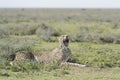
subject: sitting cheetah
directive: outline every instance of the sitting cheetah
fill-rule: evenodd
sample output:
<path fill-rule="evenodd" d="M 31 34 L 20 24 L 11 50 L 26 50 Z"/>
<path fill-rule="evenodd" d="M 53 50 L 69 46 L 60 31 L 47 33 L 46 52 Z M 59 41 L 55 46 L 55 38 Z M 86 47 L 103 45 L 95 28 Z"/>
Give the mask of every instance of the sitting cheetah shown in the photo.
<path fill-rule="evenodd" d="M 35 60 L 38 62 L 43 63 L 48 63 L 56 61 L 54 62 L 58 61 L 59 62 L 66 62 L 70 60 L 71 60 L 71 52 L 69 48 L 68 49 L 69 39 L 68 35 L 62 35 L 58 38 L 60 45 L 58 48 L 56 48 L 50 52 L 49 53 L 45 53 L 42 55 L 37 55 L 37 54 L 33 56 L 35 56 Z"/>

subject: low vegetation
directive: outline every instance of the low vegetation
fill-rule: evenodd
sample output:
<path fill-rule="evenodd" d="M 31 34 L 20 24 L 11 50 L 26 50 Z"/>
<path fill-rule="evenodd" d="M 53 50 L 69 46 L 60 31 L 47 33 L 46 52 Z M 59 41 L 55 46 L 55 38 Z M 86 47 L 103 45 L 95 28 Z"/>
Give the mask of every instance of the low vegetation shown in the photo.
<path fill-rule="evenodd" d="M 0 80 L 6 80 L 4 79 L 15 80 L 19 80 L 23 79 L 28 80 L 33 79 L 50 80 L 48 79 L 54 80 L 58 79 L 59 80 L 90 80 L 88 79 L 95 80 L 119 80 L 120 78 L 118 75 L 120 74 L 120 40 L 120 26 L 119 22 L 120 10 L 114 9 L 116 10 L 112 10 L 106 9 L 105 10 L 99 9 L 0 9 Z M 27 62 L 19 62 L 13 66 L 9 64 L 12 59 L 9 56 L 13 53 L 19 50 L 24 50 L 29 51 L 35 53 L 43 51 L 48 51 L 53 49 L 58 46 L 58 44 L 57 37 L 62 34 L 68 34 L 70 37 L 70 48 L 72 52 L 72 56 L 75 61 L 84 64 L 85 64 L 89 66 L 85 68 L 81 68 L 72 66 L 62 66 L 58 63 L 46 64 L 39 64 L 33 61 Z"/>

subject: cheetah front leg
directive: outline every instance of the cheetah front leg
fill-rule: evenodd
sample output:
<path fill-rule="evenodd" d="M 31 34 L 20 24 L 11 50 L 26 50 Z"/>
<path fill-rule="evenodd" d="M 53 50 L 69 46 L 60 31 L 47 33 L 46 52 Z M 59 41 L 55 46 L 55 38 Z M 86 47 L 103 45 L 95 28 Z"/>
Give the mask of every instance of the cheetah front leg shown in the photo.
<path fill-rule="evenodd" d="M 87 67 L 87 65 L 77 63 L 67 62 L 62 62 L 61 65 L 73 66 L 82 67 Z"/>

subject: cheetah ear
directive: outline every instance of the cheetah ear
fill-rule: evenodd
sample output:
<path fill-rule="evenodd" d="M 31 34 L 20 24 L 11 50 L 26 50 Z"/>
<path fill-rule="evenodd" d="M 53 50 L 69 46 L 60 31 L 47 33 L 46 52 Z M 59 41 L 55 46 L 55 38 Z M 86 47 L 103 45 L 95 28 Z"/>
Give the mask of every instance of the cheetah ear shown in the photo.
<path fill-rule="evenodd" d="M 68 38 L 70 42 L 71 38 L 68 34 Z"/>

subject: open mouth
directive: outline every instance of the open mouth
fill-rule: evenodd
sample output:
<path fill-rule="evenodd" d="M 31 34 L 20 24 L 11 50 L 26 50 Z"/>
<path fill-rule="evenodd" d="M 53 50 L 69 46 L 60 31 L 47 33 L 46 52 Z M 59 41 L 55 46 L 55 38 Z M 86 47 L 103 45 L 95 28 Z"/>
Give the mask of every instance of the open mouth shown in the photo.
<path fill-rule="evenodd" d="M 64 40 L 63 41 L 64 45 L 67 46 L 68 46 L 69 40 L 70 39 L 66 39 Z"/>

